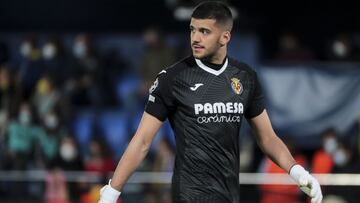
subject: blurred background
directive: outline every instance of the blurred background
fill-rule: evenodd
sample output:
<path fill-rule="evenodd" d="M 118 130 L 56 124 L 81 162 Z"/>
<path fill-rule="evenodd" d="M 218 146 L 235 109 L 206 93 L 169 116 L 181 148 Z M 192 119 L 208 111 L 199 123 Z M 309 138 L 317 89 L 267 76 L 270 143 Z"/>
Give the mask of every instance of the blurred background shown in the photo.
<path fill-rule="evenodd" d="M 157 73 L 169 65 L 190 54 L 189 37 L 189 17 L 194 7 L 200 0 L 100 1 L 78 0 L 49 1 L 41 0 L 27 1 L 13 0 L 0 2 L 0 202 L 92 203 L 97 202 L 99 189 L 106 183 L 136 129 L 144 108 L 148 90 Z M 318 176 L 323 186 L 324 202 L 357 202 L 360 198 L 360 130 L 360 17 L 357 13 L 357 7 L 346 2 L 316 4 L 312 1 L 290 1 L 285 3 L 228 0 L 235 18 L 235 25 L 229 49 L 229 55 L 250 65 L 258 72 L 266 99 L 266 105 L 275 130 L 291 150 L 297 161 L 313 173 L 330 175 Z M 281 185 L 277 179 L 267 182 L 262 174 L 287 174 L 262 155 L 248 126 L 244 121 L 240 139 L 241 150 L 240 165 L 241 198 L 244 203 L 307 202 L 306 197 L 293 185 Z M 126 186 L 119 202 L 171 203 L 169 183 L 173 166 L 175 141 L 167 121 L 154 140 L 149 155 Z"/>

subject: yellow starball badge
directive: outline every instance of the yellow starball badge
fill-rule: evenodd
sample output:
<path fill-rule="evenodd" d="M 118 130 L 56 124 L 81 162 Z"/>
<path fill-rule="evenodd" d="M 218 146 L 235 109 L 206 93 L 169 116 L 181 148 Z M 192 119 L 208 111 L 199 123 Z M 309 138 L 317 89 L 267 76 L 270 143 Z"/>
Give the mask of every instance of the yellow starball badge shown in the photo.
<path fill-rule="evenodd" d="M 243 87 L 239 79 L 237 78 L 232 78 L 231 81 L 231 86 L 234 92 L 239 95 L 240 94 L 243 92 Z"/>

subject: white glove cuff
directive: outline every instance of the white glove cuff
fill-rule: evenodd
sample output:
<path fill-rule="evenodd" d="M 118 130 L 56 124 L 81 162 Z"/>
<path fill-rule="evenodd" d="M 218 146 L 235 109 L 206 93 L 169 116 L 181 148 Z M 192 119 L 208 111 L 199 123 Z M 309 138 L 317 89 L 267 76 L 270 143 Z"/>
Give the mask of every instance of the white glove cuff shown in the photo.
<path fill-rule="evenodd" d="M 101 198 L 104 199 L 105 199 L 110 202 L 116 202 L 121 193 L 117 190 L 111 187 L 110 182 L 111 184 L 111 180 L 109 180 L 109 183 L 102 189 L 101 194 Z"/>
<path fill-rule="evenodd" d="M 303 175 L 307 175 L 309 174 L 308 171 L 305 170 L 301 165 L 297 164 L 295 165 L 291 168 L 289 173 L 292 178 L 298 183 L 300 183 L 300 177 L 305 176 Z"/>

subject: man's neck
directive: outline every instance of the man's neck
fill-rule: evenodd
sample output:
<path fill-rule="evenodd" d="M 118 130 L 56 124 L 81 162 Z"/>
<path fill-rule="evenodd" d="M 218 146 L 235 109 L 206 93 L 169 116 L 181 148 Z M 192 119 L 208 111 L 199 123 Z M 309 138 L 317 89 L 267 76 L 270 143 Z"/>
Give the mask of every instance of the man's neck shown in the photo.
<path fill-rule="evenodd" d="M 224 50 L 220 50 L 215 54 L 210 57 L 208 58 L 210 59 L 206 59 L 206 61 L 211 63 L 214 64 L 218 64 L 220 65 L 224 63 L 222 62 L 224 62 L 227 55 L 226 48 L 224 47 L 220 48 L 222 49 L 226 49 Z"/>
<path fill-rule="evenodd" d="M 208 61 L 206 60 L 201 60 L 203 64 L 204 64 L 208 67 L 215 70 L 220 70 L 223 66 L 226 60 L 226 58 L 224 58 L 224 59 L 220 64 L 216 64 Z"/>

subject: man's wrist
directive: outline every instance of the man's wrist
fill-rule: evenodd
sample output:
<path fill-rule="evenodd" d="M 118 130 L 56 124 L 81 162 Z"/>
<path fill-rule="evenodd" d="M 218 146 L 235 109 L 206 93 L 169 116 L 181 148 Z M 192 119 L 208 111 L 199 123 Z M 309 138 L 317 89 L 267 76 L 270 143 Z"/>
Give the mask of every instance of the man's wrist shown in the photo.
<path fill-rule="evenodd" d="M 300 180 L 300 177 L 304 175 L 308 175 L 309 174 L 308 171 L 305 170 L 301 165 L 297 164 L 293 165 L 295 166 L 292 166 L 289 172 L 290 175 L 298 184 Z"/>
<path fill-rule="evenodd" d="M 111 189 L 115 191 L 114 192 L 122 193 L 118 190 L 116 189 L 114 189 L 116 188 L 111 185 L 112 180 L 110 179 L 108 184 Z M 119 193 L 119 195 L 120 195 L 120 194 Z"/>
<path fill-rule="evenodd" d="M 107 202 L 116 202 L 121 193 L 121 192 L 112 187 L 110 183 L 111 183 L 111 179 L 108 184 L 103 187 L 100 192 L 101 200 L 105 200 Z"/>
<path fill-rule="evenodd" d="M 287 173 L 290 174 L 291 169 L 296 165 L 298 165 L 298 163 L 294 162 L 288 169 Z"/>
<path fill-rule="evenodd" d="M 114 195 L 118 196 L 122 193 L 121 192 L 112 187 L 110 183 L 111 183 L 111 179 L 108 184 L 108 189 L 110 194 L 116 196 Z"/>

